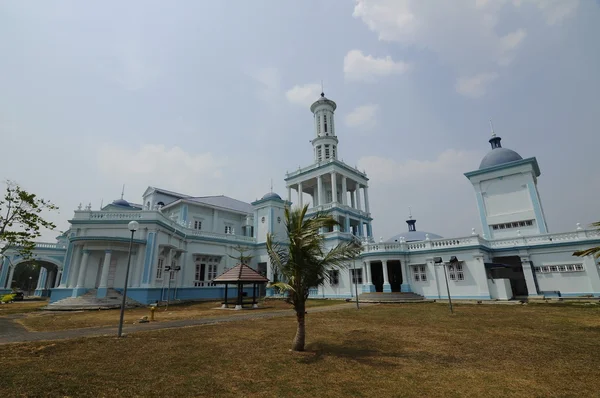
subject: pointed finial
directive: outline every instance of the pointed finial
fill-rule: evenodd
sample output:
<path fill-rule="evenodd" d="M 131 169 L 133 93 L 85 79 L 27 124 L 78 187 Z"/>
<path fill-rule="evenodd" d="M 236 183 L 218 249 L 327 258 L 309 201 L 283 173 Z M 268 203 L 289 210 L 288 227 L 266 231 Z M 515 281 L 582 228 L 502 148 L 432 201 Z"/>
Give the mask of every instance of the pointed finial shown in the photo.
<path fill-rule="evenodd" d="M 412 209 L 410 205 L 409 208 L 409 219 L 412 219 Z"/>
<path fill-rule="evenodd" d="M 491 119 L 489 120 L 492 136 L 493 137 L 497 136 L 496 135 L 494 131 L 492 120 Z"/>
<path fill-rule="evenodd" d="M 103 206 L 103 199 L 101 199 L 100 210 L 102 210 Z"/>
<path fill-rule="evenodd" d="M 121 199 L 123 199 L 124 195 L 124 190 L 125 184 L 123 184 L 121 196 Z"/>
<path fill-rule="evenodd" d="M 321 80 L 321 97 L 324 97 L 324 91 L 323 84 L 323 80 Z"/>
<path fill-rule="evenodd" d="M 271 177 L 271 179 L 270 183 L 271 181 L 270 188 L 270 192 L 273 193 L 273 180 Z"/>

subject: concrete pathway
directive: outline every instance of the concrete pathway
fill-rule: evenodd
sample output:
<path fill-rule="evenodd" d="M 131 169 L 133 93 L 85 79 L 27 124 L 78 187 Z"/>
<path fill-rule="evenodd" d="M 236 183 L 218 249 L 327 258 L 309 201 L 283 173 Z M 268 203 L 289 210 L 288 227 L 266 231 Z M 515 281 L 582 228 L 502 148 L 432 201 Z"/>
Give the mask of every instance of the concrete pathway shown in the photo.
<path fill-rule="evenodd" d="M 16 343 L 21 342 L 70 339 L 84 337 L 104 336 L 111 335 L 117 337 L 118 325 L 111 327 L 88 328 L 46 332 L 30 332 L 12 320 L 25 315 L 19 314 L 0 318 L 0 344 Z M 246 314 L 240 315 L 202 318 L 171 321 L 123 325 L 123 334 L 145 331 L 167 329 L 249 320 L 291 316 L 296 313 L 292 310 L 279 310 L 275 311 L 250 311 Z M 349 309 L 356 309 L 356 303 L 345 303 L 343 304 L 311 308 L 307 309 L 308 314 Z M 360 303 L 361 308 L 374 305 L 367 303 Z"/>

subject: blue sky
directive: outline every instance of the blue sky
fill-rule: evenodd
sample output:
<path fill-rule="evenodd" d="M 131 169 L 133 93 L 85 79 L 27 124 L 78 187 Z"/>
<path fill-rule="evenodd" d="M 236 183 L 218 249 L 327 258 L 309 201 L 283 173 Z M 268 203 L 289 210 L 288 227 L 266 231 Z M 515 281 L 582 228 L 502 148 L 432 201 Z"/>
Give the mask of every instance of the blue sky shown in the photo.
<path fill-rule="evenodd" d="M 50 215 L 63 231 L 79 202 L 97 207 L 118 198 L 125 183 L 126 199 L 137 203 L 148 184 L 194 195 L 224 194 L 250 202 L 268 191 L 272 177 L 275 191 L 285 195 L 284 172 L 312 163 L 312 117 L 308 105 L 319 96 L 321 79 L 327 96 L 338 103 L 336 119 L 340 159 L 369 173 L 374 235 L 386 238 L 404 230 L 409 205 L 418 221 L 417 228 L 449 236 L 469 235 L 473 226 L 480 230 L 473 190 L 463 173 L 477 168 L 488 147 L 490 117 L 504 145 L 525 157 L 536 156 L 542 171 L 538 187 L 551 232 L 566 231 L 598 219 L 597 200 L 600 184 L 594 156 L 600 140 L 597 134 L 600 84 L 599 2 L 569 0 L 480 0 L 447 2 L 414 0 L 182 1 L 173 2 L 141 1 L 116 2 L 42 1 L 5 1 L 0 4 L 0 131 L 4 149 L 0 177 L 13 180 L 61 206 L 60 214 Z"/>

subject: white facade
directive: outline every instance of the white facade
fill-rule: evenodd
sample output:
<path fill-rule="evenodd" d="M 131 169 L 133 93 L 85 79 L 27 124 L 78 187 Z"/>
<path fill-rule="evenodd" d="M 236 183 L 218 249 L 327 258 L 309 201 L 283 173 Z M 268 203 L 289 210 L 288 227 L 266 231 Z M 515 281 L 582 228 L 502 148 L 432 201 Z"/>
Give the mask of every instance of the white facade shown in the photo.
<path fill-rule="evenodd" d="M 71 227 L 56 244 L 40 243 L 36 249 L 37 261 L 43 265 L 36 293 L 42 295 L 51 294 L 51 301 L 95 291 L 98 297 L 104 297 L 109 289 L 123 289 L 131 235 L 127 227 L 128 221 L 135 220 L 141 225 L 133 236 L 128 296 L 145 304 L 170 297 L 185 300 L 223 297 L 224 289 L 212 283 L 212 279 L 236 265 L 237 247 L 244 247 L 253 258 L 249 266 L 273 279 L 265 244 L 268 233 L 285 241 L 284 210 L 286 206 L 309 204 L 308 216 L 318 211 L 328 212 L 339 221 L 339 226 L 324 233 L 328 247 L 359 237 L 363 242 L 363 252 L 347 269 L 331 273 L 331 280 L 311 292 L 311 297 L 347 298 L 363 292 L 411 292 L 427 298 L 447 298 L 446 275 L 452 297 L 481 300 L 506 300 L 520 297 L 563 296 L 600 296 L 600 273 L 595 259 L 590 256 L 583 258 L 573 256 L 573 251 L 600 245 L 600 231 L 581 229 L 563 233 L 549 233 L 537 187 L 540 170 L 535 158 L 523 158 L 515 152 L 500 146 L 500 137 L 492 136 L 492 148 L 477 170 L 465 174 L 474 186 L 483 234 L 449 239 L 417 230 L 412 216 L 408 219 L 406 232 L 378 242 L 373 239 L 366 174 L 340 161 L 335 122 L 336 103 L 322 95 L 311 107 L 314 119 L 313 164 L 286 174 L 287 201 L 271 191 L 252 204 L 224 196 L 197 197 L 150 187 L 142 194 L 142 204 L 135 205 L 120 198 L 97 212 L 80 206 L 70 221 Z M 9 290 L 14 269 L 22 261 L 17 254 L 8 252 L 0 266 L 0 293 Z M 179 272 L 166 271 L 168 266 L 179 267 Z M 452 256 L 456 257 L 456 263 L 449 263 Z M 443 263 L 434 262 L 440 256 Z"/>

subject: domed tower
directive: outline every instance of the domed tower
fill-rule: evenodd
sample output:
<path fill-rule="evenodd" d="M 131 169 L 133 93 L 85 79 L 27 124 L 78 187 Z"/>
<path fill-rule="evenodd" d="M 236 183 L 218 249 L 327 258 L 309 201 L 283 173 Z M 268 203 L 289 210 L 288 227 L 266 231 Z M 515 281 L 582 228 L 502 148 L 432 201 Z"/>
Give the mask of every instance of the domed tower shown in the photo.
<path fill-rule="evenodd" d="M 314 116 L 315 128 L 315 137 L 312 141 L 314 152 L 314 157 L 316 163 L 333 159 L 337 159 L 337 152 L 338 140 L 335 134 L 334 116 L 334 112 L 337 106 L 335 102 L 326 98 L 322 91 L 320 98 L 312 104 L 310 109 Z"/>
<path fill-rule="evenodd" d="M 516 151 L 501 147 L 501 138 L 496 135 L 492 126 L 492 136 L 489 141 L 492 150 L 485 155 L 480 164 L 479 169 L 465 174 L 472 184 L 476 192 L 477 202 L 483 233 L 487 239 L 498 239 L 549 233 L 537 187 L 537 178 L 541 173 L 535 157 L 523 159 Z"/>

